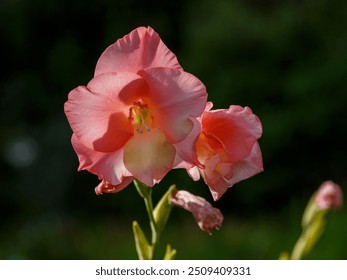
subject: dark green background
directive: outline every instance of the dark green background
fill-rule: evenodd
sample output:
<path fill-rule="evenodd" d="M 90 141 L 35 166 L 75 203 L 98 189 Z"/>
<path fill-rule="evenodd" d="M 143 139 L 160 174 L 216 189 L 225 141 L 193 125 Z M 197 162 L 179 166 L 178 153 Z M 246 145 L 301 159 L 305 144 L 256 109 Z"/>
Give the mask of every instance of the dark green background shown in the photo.
<path fill-rule="evenodd" d="M 94 189 L 98 182 L 97 177 L 86 172 L 77 173 L 78 160 L 70 144 L 71 131 L 62 109 L 69 91 L 79 85 L 84 85 L 92 78 L 96 61 L 107 46 L 139 26 L 151 26 L 158 32 L 165 43 L 177 56 L 183 68 L 203 81 L 216 108 L 225 108 L 232 104 L 249 106 L 262 121 L 264 132 L 260 142 L 263 153 L 265 172 L 236 185 L 215 204 L 226 215 L 223 227 L 211 237 L 199 230 L 190 214 L 181 209 L 174 209 L 163 239 L 169 241 L 178 251 L 178 259 L 276 259 L 282 250 L 291 250 L 300 232 L 301 214 L 309 198 L 322 181 L 330 179 L 340 184 L 345 192 L 347 185 L 346 155 L 347 115 L 346 111 L 347 93 L 347 2 L 335 0 L 275 1 L 246 0 L 186 1 L 137 1 L 99 0 L 95 1 L 1 0 L 0 5 L 0 39 L 1 59 L 0 94 L 1 102 L 0 173 L 0 259 L 136 259 L 130 223 L 136 218 L 144 228 L 148 224 L 144 206 L 132 185 L 116 195 L 95 196 Z M 346 209 L 330 215 L 325 234 L 308 258 L 319 259 L 347 259 L 346 222 Z M 194 183 L 182 169 L 170 173 L 154 190 L 156 200 L 171 183 L 212 200 L 204 182 Z"/>

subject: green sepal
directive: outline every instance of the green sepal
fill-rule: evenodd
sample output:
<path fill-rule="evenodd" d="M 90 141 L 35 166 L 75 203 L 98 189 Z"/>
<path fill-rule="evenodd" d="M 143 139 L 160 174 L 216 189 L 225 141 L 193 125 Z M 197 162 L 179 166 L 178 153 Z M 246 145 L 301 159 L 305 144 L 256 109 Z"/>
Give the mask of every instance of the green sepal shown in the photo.
<path fill-rule="evenodd" d="M 322 209 L 318 208 L 316 203 L 315 200 L 315 199 L 317 192 L 311 196 L 311 197 L 306 207 L 306 208 L 302 217 L 302 227 L 304 231 L 305 229 L 305 228 L 309 227 L 311 223 L 316 223 L 317 221 L 316 222 L 317 219 L 322 220 L 326 218 L 324 217 L 329 210 L 330 209 Z"/>
<path fill-rule="evenodd" d="M 133 181 L 136 188 L 141 197 L 144 198 L 144 199 L 149 197 L 151 193 L 152 189 L 138 180 L 136 179 Z"/>
<path fill-rule="evenodd" d="M 307 255 L 310 252 L 321 236 L 325 228 L 326 220 L 321 210 L 320 212 L 318 212 L 316 216 L 310 224 L 306 229 L 304 233 L 304 238 L 305 242 L 303 250 L 302 255 L 303 256 Z"/>
<path fill-rule="evenodd" d="M 320 209 L 316 206 L 315 199 L 315 193 L 309 201 L 307 206 L 304 212 L 302 220 L 302 233 L 295 245 L 291 255 L 291 259 L 300 259 L 304 258 L 308 254 L 309 254 L 321 236 L 325 228 L 326 220 L 326 216 L 330 209 Z"/>
<path fill-rule="evenodd" d="M 172 249 L 170 244 L 167 244 L 166 251 L 163 259 L 166 260 L 171 260 L 175 259 L 175 258 L 177 251 L 174 249 Z"/>
<path fill-rule="evenodd" d="M 316 205 L 315 200 L 316 193 L 314 193 L 311 197 L 304 211 L 302 218 L 302 228 L 305 229 L 313 220 L 316 213 L 318 209 Z"/>
<path fill-rule="evenodd" d="M 176 185 L 172 185 L 157 204 L 154 210 L 153 211 L 153 215 L 156 225 L 157 232 L 161 233 L 163 230 L 166 224 L 171 212 L 172 207 L 171 200 L 173 193 L 176 189 Z"/>
<path fill-rule="evenodd" d="M 149 244 L 146 237 L 137 221 L 134 221 L 132 227 L 133 225 L 133 230 L 135 242 L 136 249 L 138 256 L 140 260 L 151 260 L 153 256 L 153 249 L 151 245 L 149 245 Z"/>

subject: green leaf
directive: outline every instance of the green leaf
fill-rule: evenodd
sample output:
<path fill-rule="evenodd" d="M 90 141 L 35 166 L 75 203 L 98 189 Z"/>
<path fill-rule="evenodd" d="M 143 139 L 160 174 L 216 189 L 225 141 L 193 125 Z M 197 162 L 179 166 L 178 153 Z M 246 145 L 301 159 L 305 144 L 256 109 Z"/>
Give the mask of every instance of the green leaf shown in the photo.
<path fill-rule="evenodd" d="M 173 192 L 176 190 L 176 186 L 174 185 L 173 184 L 163 196 L 156 206 L 153 212 L 154 219 L 156 224 L 157 232 L 161 233 L 163 230 L 166 224 L 168 219 L 171 212 L 172 207 L 171 200 Z"/>
<path fill-rule="evenodd" d="M 141 197 L 145 199 L 149 197 L 151 193 L 152 189 L 146 185 L 136 179 L 133 181 L 136 188 Z"/>
<path fill-rule="evenodd" d="M 166 251 L 166 252 L 163 259 L 166 260 L 173 260 L 175 257 L 177 252 L 176 250 L 171 248 L 170 244 L 167 244 Z"/>
<path fill-rule="evenodd" d="M 153 257 L 153 249 L 151 245 L 150 246 L 140 226 L 137 221 L 133 221 L 133 231 L 135 240 L 135 244 L 137 253 L 140 260 L 151 260 Z"/>

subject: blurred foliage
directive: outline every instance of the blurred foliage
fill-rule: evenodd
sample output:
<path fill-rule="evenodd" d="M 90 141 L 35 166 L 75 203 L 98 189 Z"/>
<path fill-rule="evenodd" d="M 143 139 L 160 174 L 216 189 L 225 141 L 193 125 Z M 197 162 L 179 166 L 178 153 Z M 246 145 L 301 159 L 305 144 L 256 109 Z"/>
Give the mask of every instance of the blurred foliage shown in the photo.
<path fill-rule="evenodd" d="M 87 259 L 136 258 L 130 223 L 134 219 L 147 223 L 144 207 L 132 185 L 117 195 L 95 196 L 93 188 L 98 182 L 96 176 L 83 172 L 77 173 L 78 160 L 70 144 L 71 131 L 63 112 L 63 105 L 70 90 L 79 85 L 85 84 L 91 79 L 97 59 L 106 47 L 138 26 L 152 26 L 171 50 L 175 52 L 183 67 L 203 81 L 216 108 L 225 108 L 231 104 L 249 106 L 263 123 L 264 133 L 260 143 L 263 152 L 265 172 L 235 186 L 215 204 L 227 215 L 222 229 L 211 237 L 200 232 L 188 214 L 178 210 L 169 223 L 166 236 L 178 251 L 178 258 L 215 259 L 274 259 L 283 250 L 289 251 L 299 234 L 301 214 L 308 199 L 321 182 L 328 179 L 335 180 L 347 194 L 346 155 L 347 115 L 346 111 L 347 39 L 347 2 L 335 0 L 269 0 L 163 1 L 73 0 L 2 0 L 0 4 L 0 47 L 2 51 L 2 74 L 0 78 L 1 170 L 0 193 L 0 258 L 29 259 Z M 331 216 L 325 235 L 309 258 L 346 259 L 346 209 Z M 212 200 L 206 186 L 201 182 L 192 182 L 183 170 L 172 171 L 155 190 L 158 197 L 173 183 Z"/>

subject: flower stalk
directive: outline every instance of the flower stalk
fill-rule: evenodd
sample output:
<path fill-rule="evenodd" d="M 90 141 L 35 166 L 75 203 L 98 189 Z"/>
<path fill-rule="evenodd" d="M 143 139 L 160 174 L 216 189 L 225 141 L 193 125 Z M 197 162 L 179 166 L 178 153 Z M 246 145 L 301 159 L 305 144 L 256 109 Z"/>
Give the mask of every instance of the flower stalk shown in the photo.
<path fill-rule="evenodd" d="M 331 210 L 334 210 L 342 207 L 343 203 L 343 195 L 339 186 L 331 181 L 325 181 L 320 187 L 312 196 L 307 205 L 302 218 L 302 232 L 295 245 L 290 255 L 284 251 L 280 256 L 280 259 L 285 260 L 283 259 L 299 260 L 304 258 L 313 248 L 318 241 L 324 231 L 327 219 L 327 216 Z"/>
<path fill-rule="evenodd" d="M 153 208 L 152 193 L 152 188 L 147 186 L 138 180 L 134 180 L 134 184 L 138 192 L 143 199 L 145 204 L 148 215 L 151 231 L 151 244 L 149 244 L 145 235 L 139 225 L 135 220 L 133 226 L 133 230 L 135 239 L 135 243 L 137 252 L 139 259 L 148 259 L 146 260 L 156 259 L 156 255 L 159 242 L 161 234 L 165 226 L 171 211 L 172 206 L 170 201 L 172 194 L 175 189 L 174 185 L 169 188 L 169 189 L 158 203 L 155 208 Z M 172 249 L 169 243 L 166 248 L 164 259 L 173 259 L 176 254 L 176 250 Z"/>
<path fill-rule="evenodd" d="M 150 223 L 150 226 L 152 234 L 152 245 L 156 245 L 158 238 L 158 233 L 155 220 L 154 221 L 153 211 L 152 192 L 152 188 L 149 187 L 137 180 L 134 180 L 134 183 L 137 190 L 144 200 L 149 219 Z"/>

